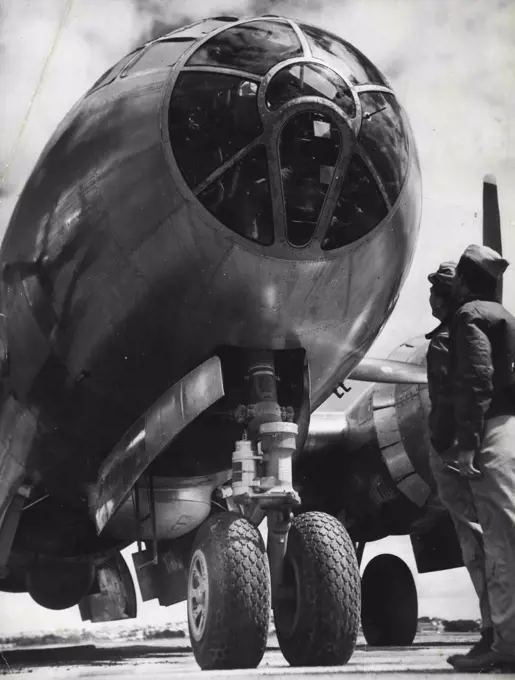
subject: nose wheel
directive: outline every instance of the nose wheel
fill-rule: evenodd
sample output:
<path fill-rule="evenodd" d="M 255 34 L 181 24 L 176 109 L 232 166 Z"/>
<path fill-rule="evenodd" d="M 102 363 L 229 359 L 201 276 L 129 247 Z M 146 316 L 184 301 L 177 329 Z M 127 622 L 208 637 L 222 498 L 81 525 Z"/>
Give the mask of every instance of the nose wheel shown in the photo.
<path fill-rule="evenodd" d="M 261 534 L 248 520 L 236 513 L 224 512 L 211 518 L 200 528 L 194 543 L 189 571 L 187 605 L 190 638 L 195 659 L 203 670 L 220 670 L 257 667 L 262 659 L 267 643 L 271 604 L 271 586 L 268 560 Z M 277 636 L 283 656 L 293 666 L 330 666 L 346 664 L 354 651 L 359 627 L 361 599 L 359 569 L 353 545 L 345 529 L 337 519 L 322 512 L 308 512 L 295 518 L 289 533 L 281 583 L 274 596 L 273 609 Z"/>
<path fill-rule="evenodd" d="M 270 615 L 270 577 L 265 547 L 260 532 L 247 520 L 238 514 L 227 512 L 218 514 L 207 520 L 198 532 L 194 542 L 189 570 L 187 602 L 188 622 L 191 643 L 196 661 L 203 670 L 221 670 L 239 668 L 254 668 L 259 665 L 266 647 Z"/>
<path fill-rule="evenodd" d="M 360 620 L 361 593 L 359 570 L 354 548 L 348 533 L 339 521 L 330 515 L 320 512 L 307 512 L 296 517 L 289 532 L 282 583 L 273 604 L 274 617 L 279 645 L 286 660 L 293 666 L 332 666 L 346 664 L 355 650 Z"/>

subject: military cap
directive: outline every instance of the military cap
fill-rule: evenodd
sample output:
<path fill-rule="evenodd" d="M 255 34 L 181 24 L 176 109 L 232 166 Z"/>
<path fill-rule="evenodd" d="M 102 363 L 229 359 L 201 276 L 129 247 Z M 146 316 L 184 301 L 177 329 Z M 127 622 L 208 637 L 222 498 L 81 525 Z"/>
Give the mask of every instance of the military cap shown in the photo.
<path fill-rule="evenodd" d="M 446 287 L 451 288 L 457 265 L 457 263 L 453 261 L 448 261 L 441 263 L 437 271 L 429 274 L 428 279 L 430 283 L 441 289 Z"/>
<path fill-rule="evenodd" d="M 486 246 L 472 244 L 466 248 L 460 259 L 460 262 L 467 260 L 473 263 L 495 279 L 499 279 L 510 264 L 510 263 L 494 250 Z"/>

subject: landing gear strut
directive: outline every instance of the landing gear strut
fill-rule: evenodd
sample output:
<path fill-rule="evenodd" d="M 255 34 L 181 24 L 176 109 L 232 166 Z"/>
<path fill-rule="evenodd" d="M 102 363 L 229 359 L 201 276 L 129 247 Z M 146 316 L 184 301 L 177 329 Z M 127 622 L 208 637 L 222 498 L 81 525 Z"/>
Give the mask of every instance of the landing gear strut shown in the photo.
<path fill-rule="evenodd" d="M 207 521 L 198 532 L 191 559 L 188 586 L 188 618 L 192 647 L 197 661 L 203 669 L 257 667 L 264 653 L 271 605 L 273 609 L 279 645 L 290 665 L 333 665 L 346 663 L 354 651 L 359 625 L 361 600 L 359 570 L 353 545 L 343 525 L 333 517 L 319 512 L 302 513 L 294 519 L 294 509 L 301 501 L 293 487 L 292 458 L 296 448 L 297 425 L 293 421 L 293 409 L 280 407 L 277 397 L 274 357 L 272 352 L 256 352 L 249 361 L 248 378 L 250 386 L 249 403 L 238 408 L 237 417 L 245 427 L 244 438 L 237 442 L 233 456 L 232 492 L 227 503 L 234 512 L 219 514 Z M 267 552 L 256 527 L 266 515 L 268 526 Z"/>

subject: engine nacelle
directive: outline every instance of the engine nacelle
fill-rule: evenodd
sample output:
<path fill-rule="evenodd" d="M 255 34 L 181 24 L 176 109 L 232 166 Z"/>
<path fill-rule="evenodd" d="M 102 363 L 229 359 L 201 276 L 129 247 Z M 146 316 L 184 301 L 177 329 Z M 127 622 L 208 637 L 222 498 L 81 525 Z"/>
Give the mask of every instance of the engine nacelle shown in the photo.
<path fill-rule="evenodd" d="M 430 497 L 435 486 L 429 462 L 430 442 L 428 423 L 430 405 L 427 385 L 419 384 L 379 384 L 374 386 L 372 397 L 373 415 L 377 439 L 382 457 L 397 488 L 412 502 L 422 508 Z M 389 358 L 425 366 L 426 362 L 427 342 L 422 336 L 400 345 Z"/>
<path fill-rule="evenodd" d="M 313 413 L 306 444 L 296 466 L 296 477 L 305 507 L 324 507 L 325 510 L 339 516 L 357 540 L 374 540 L 390 534 L 403 534 L 423 531 L 434 522 L 434 514 L 441 515 L 445 512 L 436 499 L 435 486 L 429 463 L 430 442 L 427 421 L 430 410 L 427 385 L 374 384 L 344 413 Z M 391 358 L 421 365 L 425 363 L 427 343 L 422 337 L 402 345 L 394 351 Z"/>
<path fill-rule="evenodd" d="M 345 524 L 354 541 L 373 541 L 391 535 L 410 535 L 419 573 L 423 573 L 462 566 L 461 554 L 451 518 L 439 500 L 430 466 L 430 444 L 428 421 L 430 407 L 427 384 L 373 384 L 352 405 L 346 412 L 316 412 L 312 416 L 305 447 L 297 462 L 295 474 L 305 509 L 322 508 L 336 516 Z M 427 342 L 422 336 L 401 345 L 391 355 L 391 359 L 425 366 Z"/>

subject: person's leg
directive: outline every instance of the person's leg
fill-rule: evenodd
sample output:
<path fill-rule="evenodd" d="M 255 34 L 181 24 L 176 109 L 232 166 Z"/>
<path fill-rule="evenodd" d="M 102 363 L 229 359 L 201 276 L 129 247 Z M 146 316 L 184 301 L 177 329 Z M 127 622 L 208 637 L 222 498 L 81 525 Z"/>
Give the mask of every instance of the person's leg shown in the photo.
<path fill-rule="evenodd" d="M 482 449 L 478 458 L 478 464 L 483 477 L 470 483 L 479 520 L 482 528 L 485 553 L 485 571 L 489 602 L 494 631 L 494 640 L 491 652 L 474 660 L 460 660 L 459 668 L 464 670 L 485 671 L 510 664 L 515 668 L 515 442 L 515 416 L 492 418 L 487 422 Z"/>
<path fill-rule="evenodd" d="M 448 509 L 454 524 L 461 549 L 464 563 L 468 571 L 479 600 L 480 611 L 482 623 L 482 630 L 485 634 L 485 641 L 491 644 L 492 630 L 492 624 L 485 572 L 485 555 L 483 543 L 482 529 L 478 521 L 473 495 L 468 480 L 450 471 L 445 465 L 441 457 L 435 451 L 431 451 L 430 457 L 431 467 L 437 487 L 439 497 L 443 505 Z"/>

